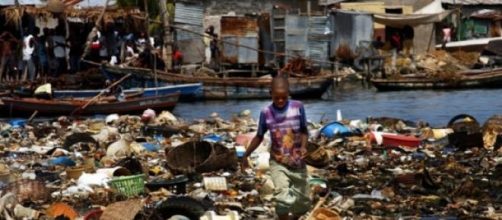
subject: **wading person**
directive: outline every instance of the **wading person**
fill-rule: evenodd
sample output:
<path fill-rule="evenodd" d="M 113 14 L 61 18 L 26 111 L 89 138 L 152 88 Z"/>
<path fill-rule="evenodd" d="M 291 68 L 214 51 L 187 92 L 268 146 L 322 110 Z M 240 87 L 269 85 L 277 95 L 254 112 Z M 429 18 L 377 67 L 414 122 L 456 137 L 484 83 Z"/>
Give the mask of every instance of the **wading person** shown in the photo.
<path fill-rule="evenodd" d="M 306 148 L 308 139 L 308 134 L 305 111 L 302 103 L 298 101 L 288 99 L 289 93 L 288 79 L 283 76 L 277 76 L 272 81 L 271 89 L 272 103 L 261 111 L 258 130 L 256 135 L 253 139 L 244 155 L 242 162 L 242 169 L 247 168 L 248 164 L 247 158 L 261 143 L 266 132 L 270 131 L 271 140 L 272 144 L 271 149 L 271 159 L 270 166 L 271 176 L 275 186 L 274 198 L 276 203 L 276 212 L 280 220 L 289 219 L 290 212 L 296 220 L 310 209 L 310 202 L 307 181 L 306 166 L 303 158 L 306 152 Z"/>

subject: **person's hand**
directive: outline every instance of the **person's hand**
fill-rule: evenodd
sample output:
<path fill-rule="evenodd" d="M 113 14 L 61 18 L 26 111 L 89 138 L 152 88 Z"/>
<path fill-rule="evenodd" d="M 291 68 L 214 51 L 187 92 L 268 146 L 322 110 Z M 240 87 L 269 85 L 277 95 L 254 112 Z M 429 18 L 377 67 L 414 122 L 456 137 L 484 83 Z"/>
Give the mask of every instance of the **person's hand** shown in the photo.
<path fill-rule="evenodd" d="M 245 170 L 249 168 L 249 163 L 247 155 L 245 158 L 244 156 L 241 160 L 241 172 L 245 172 Z"/>

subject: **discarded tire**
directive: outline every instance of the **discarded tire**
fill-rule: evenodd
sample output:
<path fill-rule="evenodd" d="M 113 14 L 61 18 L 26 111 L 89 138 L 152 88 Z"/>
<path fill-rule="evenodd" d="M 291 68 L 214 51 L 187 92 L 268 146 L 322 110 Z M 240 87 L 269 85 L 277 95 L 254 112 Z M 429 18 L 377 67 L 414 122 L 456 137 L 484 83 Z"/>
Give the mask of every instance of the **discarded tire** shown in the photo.
<path fill-rule="evenodd" d="M 187 197 L 173 197 L 168 199 L 162 203 L 156 208 L 154 213 L 151 219 L 168 219 L 173 216 L 177 215 L 186 217 L 191 220 L 198 220 L 205 212 L 209 208 L 202 203 L 194 199 Z"/>
<path fill-rule="evenodd" d="M 454 117 L 449 121 L 448 126 L 449 128 L 453 129 L 454 133 L 448 135 L 449 143 L 458 148 L 463 149 L 475 147 L 483 147 L 483 139 L 480 126 L 476 119 L 472 116 L 465 114 L 461 114 Z M 461 119 L 466 119 L 468 120 L 458 121 Z"/>
<path fill-rule="evenodd" d="M 78 143 L 87 143 L 87 145 L 84 145 L 84 149 L 81 150 L 87 151 L 91 149 L 90 148 L 88 145 L 90 142 L 90 144 L 94 144 L 95 148 L 99 146 L 96 140 L 88 133 L 74 133 L 66 137 L 64 142 L 63 147 L 68 150 L 70 147 Z"/>
<path fill-rule="evenodd" d="M 215 171 L 222 169 L 235 169 L 237 166 L 237 159 L 235 150 L 231 150 L 220 144 L 216 143 L 211 143 L 203 141 L 195 141 L 191 142 L 188 142 L 172 149 L 166 152 L 167 160 L 167 167 L 174 172 L 187 173 L 195 173 L 193 172 L 201 173 Z"/>
<path fill-rule="evenodd" d="M 115 163 L 115 166 L 119 166 L 125 168 L 130 171 L 131 174 L 134 175 L 140 174 L 144 173 L 143 167 L 139 160 L 135 158 L 130 157 L 126 157 Z"/>

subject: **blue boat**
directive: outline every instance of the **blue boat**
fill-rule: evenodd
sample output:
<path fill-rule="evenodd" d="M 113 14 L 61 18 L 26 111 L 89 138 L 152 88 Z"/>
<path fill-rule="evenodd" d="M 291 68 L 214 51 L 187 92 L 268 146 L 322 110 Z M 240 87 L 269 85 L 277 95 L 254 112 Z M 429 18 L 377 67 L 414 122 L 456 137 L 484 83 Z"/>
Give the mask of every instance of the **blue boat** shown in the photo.
<path fill-rule="evenodd" d="M 125 89 L 124 92 L 126 94 L 136 94 L 142 92 L 143 97 L 150 97 L 154 96 L 174 94 L 175 93 L 180 92 L 180 98 L 186 100 L 191 99 L 196 97 L 197 93 L 202 92 L 202 83 L 193 83 L 191 84 L 169 85 L 157 87 L 149 88 L 137 88 Z M 102 90 L 53 90 L 53 98 L 91 98 L 99 94 Z"/>

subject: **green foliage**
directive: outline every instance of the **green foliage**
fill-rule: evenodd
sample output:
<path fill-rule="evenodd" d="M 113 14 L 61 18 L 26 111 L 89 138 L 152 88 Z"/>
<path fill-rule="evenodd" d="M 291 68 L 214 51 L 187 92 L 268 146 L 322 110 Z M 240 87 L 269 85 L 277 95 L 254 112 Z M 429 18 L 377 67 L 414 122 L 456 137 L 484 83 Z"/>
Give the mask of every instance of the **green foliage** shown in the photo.
<path fill-rule="evenodd" d="M 156 21 L 160 21 L 161 19 L 160 11 L 159 2 L 158 0 L 146 0 L 147 2 L 149 15 L 150 19 Z M 138 8 L 142 11 L 145 11 L 144 2 L 144 0 L 117 0 L 117 3 L 119 7 L 128 8 L 134 7 Z M 169 16 L 169 18 L 172 22 L 174 19 L 174 15 L 175 9 L 174 0 L 166 0 L 167 9 Z M 156 23 L 150 23 L 149 28 L 149 33 L 154 33 L 158 31 L 162 28 L 162 26 Z"/>

